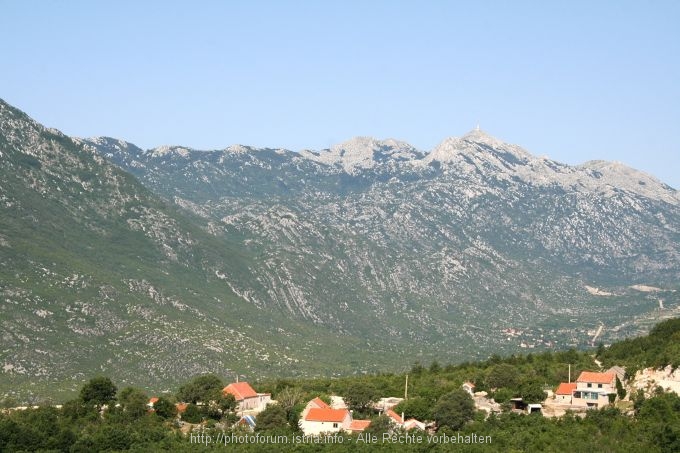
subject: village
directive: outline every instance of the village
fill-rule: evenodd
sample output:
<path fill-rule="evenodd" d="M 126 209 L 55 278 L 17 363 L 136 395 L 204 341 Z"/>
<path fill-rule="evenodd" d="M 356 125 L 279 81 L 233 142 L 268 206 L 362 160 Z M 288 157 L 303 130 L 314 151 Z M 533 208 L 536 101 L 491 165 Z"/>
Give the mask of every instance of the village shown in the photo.
<path fill-rule="evenodd" d="M 505 404 L 498 403 L 485 391 L 475 391 L 475 384 L 467 380 L 459 387 L 473 400 L 475 410 L 484 412 L 488 416 L 506 411 L 529 415 L 537 414 L 546 417 L 561 417 L 568 413 L 585 416 L 588 411 L 614 406 L 625 412 L 632 409 L 631 395 L 640 389 L 646 394 L 662 391 L 680 393 L 680 370 L 669 366 L 659 370 L 649 368 L 638 371 L 633 379 L 627 380 L 624 367 L 614 366 L 605 371 L 582 371 L 574 381 L 562 382 L 554 389 L 545 389 L 545 399 L 539 403 L 529 403 L 520 398 L 512 398 Z M 299 415 L 298 426 L 305 436 L 319 436 L 337 433 L 362 433 L 371 426 L 372 420 L 365 418 L 355 418 L 355 413 L 340 395 L 331 395 L 324 400 L 317 396 L 308 401 Z M 216 424 L 215 428 L 241 430 L 247 432 L 255 431 L 258 416 L 269 406 L 279 404 L 270 393 L 259 393 L 247 382 L 233 382 L 221 389 L 224 396 L 231 395 L 235 401 L 235 412 L 239 419 L 232 425 Z M 395 396 L 384 396 L 371 403 L 372 412 L 389 420 L 389 429 L 405 431 L 419 430 L 431 434 L 438 429 L 434 421 L 409 418 L 393 409 L 406 399 Z M 185 434 L 204 428 L 206 422 L 190 423 L 181 418 L 189 403 L 179 402 L 175 404 L 177 411 L 177 423 Z M 159 401 L 159 397 L 152 397 L 147 404 L 149 411 L 154 411 L 154 405 Z"/>

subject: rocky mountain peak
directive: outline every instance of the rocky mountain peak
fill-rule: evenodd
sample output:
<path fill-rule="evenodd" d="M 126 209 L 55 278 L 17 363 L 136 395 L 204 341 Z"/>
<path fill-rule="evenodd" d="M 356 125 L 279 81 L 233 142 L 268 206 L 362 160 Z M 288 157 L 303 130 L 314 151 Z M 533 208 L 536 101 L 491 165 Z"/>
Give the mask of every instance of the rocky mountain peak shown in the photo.
<path fill-rule="evenodd" d="M 405 142 L 393 139 L 378 140 L 372 137 L 360 136 L 332 146 L 318 153 L 308 152 L 303 152 L 304 157 L 329 165 L 336 165 L 342 167 L 344 171 L 350 174 L 356 173 L 362 169 L 370 169 L 376 167 L 379 163 L 400 161 L 410 162 L 420 158 L 424 155 L 411 145 Z"/>
<path fill-rule="evenodd" d="M 461 139 L 466 141 L 478 143 L 487 144 L 491 146 L 496 146 L 503 145 L 502 141 L 491 135 L 478 126 L 462 136 Z"/>

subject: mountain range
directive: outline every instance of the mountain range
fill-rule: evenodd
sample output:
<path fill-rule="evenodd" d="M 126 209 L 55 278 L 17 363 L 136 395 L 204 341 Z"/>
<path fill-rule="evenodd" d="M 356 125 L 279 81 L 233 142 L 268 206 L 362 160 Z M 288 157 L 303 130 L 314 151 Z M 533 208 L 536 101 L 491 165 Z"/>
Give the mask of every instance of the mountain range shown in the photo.
<path fill-rule="evenodd" d="M 615 162 L 593 161 L 575 167 L 539 157 L 477 129 L 423 152 L 405 142 L 359 137 L 324 150 L 299 152 L 236 145 L 220 150 L 202 151 L 180 146 L 165 146 L 146 150 L 114 137 L 72 138 L 36 123 L 22 112 L 0 100 L 0 321 L 3 339 L 0 354 L 0 393 L 13 397 L 67 395 L 95 372 L 114 376 L 118 382 L 162 391 L 199 373 L 212 372 L 228 377 L 307 376 L 402 370 L 416 361 L 454 362 L 516 352 L 523 348 L 546 349 L 579 347 L 643 332 L 652 321 L 680 312 L 680 193 L 649 175 Z"/>

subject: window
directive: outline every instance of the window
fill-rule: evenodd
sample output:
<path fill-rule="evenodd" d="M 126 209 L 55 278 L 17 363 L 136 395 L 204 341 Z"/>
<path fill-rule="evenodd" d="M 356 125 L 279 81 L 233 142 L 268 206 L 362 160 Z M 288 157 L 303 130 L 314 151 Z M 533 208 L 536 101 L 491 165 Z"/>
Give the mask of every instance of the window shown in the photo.
<path fill-rule="evenodd" d="M 592 383 L 587 383 L 587 388 L 592 388 Z"/>
<path fill-rule="evenodd" d="M 338 428 L 338 423 L 333 423 L 333 428 Z"/>
<path fill-rule="evenodd" d="M 598 384 L 598 388 L 602 388 L 604 386 L 602 384 Z"/>

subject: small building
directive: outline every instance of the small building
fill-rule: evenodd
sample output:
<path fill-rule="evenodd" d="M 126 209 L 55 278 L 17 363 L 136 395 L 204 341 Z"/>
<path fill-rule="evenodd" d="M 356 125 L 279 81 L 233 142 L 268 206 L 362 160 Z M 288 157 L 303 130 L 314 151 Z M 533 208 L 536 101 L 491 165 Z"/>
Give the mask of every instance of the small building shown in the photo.
<path fill-rule="evenodd" d="M 343 430 L 348 431 L 351 429 L 352 419 L 351 413 L 346 409 L 321 408 L 311 407 L 298 423 L 305 435 L 317 435 L 323 433 L 334 433 Z"/>
<path fill-rule="evenodd" d="M 591 408 L 600 408 L 610 405 L 610 395 L 616 395 L 616 388 L 615 386 L 616 374 L 608 372 L 604 373 L 583 371 L 576 381 L 577 387 L 573 392 L 572 401 L 572 405 Z"/>
<path fill-rule="evenodd" d="M 359 432 L 363 432 L 364 430 L 370 426 L 371 422 L 370 420 L 352 420 L 349 427 L 348 431 L 351 433 Z"/>
<path fill-rule="evenodd" d="M 625 368 L 618 366 L 614 366 L 607 370 L 607 373 L 614 373 L 619 380 L 623 383 L 625 379 Z"/>
<path fill-rule="evenodd" d="M 345 402 L 343 397 L 335 395 L 331 395 L 330 397 L 331 401 L 331 405 L 330 403 L 331 408 L 338 409 L 346 409 L 348 408 Z"/>
<path fill-rule="evenodd" d="M 327 409 L 331 408 L 330 406 L 318 397 L 315 397 L 315 398 L 309 401 L 303 410 L 301 414 L 301 419 L 302 419 L 306 416 L 310 409 Z"/>
<path fill-rule="evenodd" d="M 573 393 L 577 387 L 577 383 L 561 383 L 555 391 L 555 402 L 562 404 L 571 404 L 572 402 Z"/>
<path fill-rule="evenodd" d="M 398 427 L 402 427 L 404 423 L 403 417 L 398 414 L 391 409 L 388 409 L 385 413 L 386 416 L 389 417 L 393 424 L 397 426 Z"/>
<path fill-rule="evenodd" d="M 248 431 L 253 432 L 256 426 L 256 420 L 255 416 L 251 415 L 244 415 L 235 423 L 234 427 L 240 428 Z"/>
<path fill-rule="evenodd" d="M 258 393 L 246 382 L 238 382 L 227 385 L 223 390 L 223 395 L 230 394 L 234 396 L 237 404 L 237 410 L 242 411 L 247 411 L 260 412 L 265 409 L 267 404 L 271 402 L 271 394 L 267 393 Z"/>
<path fill-rule="evenodd" d="M 397 397 L 383 397 L 373 404 L 373 408 L 380 411 L 385 411 L 392 408 L 400 403 L 405 399 Z"/>
<path fill-rule="evenodd" d="M 465 391 L 472 396 L 474 396 L 475 388 L 475 384 L 472 383 L 468 381 L 467 381 L 462 384 L 461 388 Z"/>
<path fill-rule="evenodd" d="M 188 403 L 177 403 L 175 404 L 178 414 L 181 414 L 186 411 L 187 407 L 188 407 Z"/>
<path fill-rule="evenodd" d="M 541 413 L 543 408 L 541 404 L 535 403 L 531 404 L 528 404 L 527 407 L 526 411 L 528 414 Z"/>
<path fill-rule="evenodd" d="M 532 414 L 533 413 L 542 413 L 542 405 L 535 403 L 527 403 L 523 401 L 523 398 L 519 397 L 515 398 L 511 398 L 510 401 L 511 407 L 513 412 L 518 413 Z"/>
<path fill-rule="evenodd" d="M 158 397 L 151 397 L 148 402 L 147 405 L 147 406 L 149 409 L 153 409 L 155 404 L 159 399 Z"/>
<path fill-rule="evenodd" d="M 407 420 L 403 423 L 402 428 L 407 431 L 414 429 L 424 430 L 426 429 L 426 425 L 422 422 L 412 418 Z"/>

